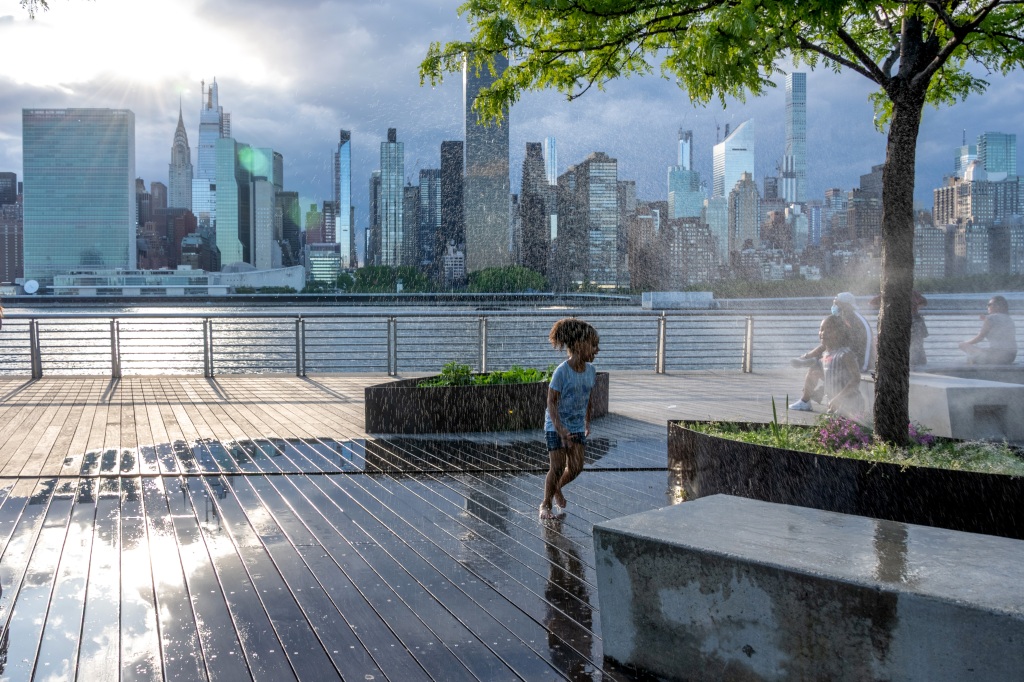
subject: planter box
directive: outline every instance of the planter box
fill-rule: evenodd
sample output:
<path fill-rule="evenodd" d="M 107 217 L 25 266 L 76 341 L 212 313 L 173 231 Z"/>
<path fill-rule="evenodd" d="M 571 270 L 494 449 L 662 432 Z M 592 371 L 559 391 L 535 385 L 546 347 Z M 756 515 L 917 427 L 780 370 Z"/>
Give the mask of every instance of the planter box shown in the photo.
<path fill-rule="evenodd" d="M 419 379 L 410 379 L 365 387 L 364 429 L 369 433 L 447 433 L 543 429 L 548 383 L 486 385 L 482 386 L 418 387 Z M 608 414 L 609 374 L 598 371 L 592 397 L 593 402 L 592 419 Z"/>
<path fill-rule="evenodd" d="M 760 500 L 895 521 L 1020 539 L 1024 538 L 1024 478 L 1009 476 L 856 460 L 745 443 L 699 433 L 686 428 L 691 422 L 669 422 L 668 445 L 669 465 L 690 500 L 720 493 Z"/>

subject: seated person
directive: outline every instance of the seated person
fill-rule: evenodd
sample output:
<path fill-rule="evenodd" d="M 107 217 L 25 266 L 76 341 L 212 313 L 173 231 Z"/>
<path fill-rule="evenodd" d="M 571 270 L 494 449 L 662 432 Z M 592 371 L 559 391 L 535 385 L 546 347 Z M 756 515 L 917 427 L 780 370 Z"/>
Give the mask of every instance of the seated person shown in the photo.
<path fill-rule="evenodd" d="M 809 369 L 806 379 L 802 399 L 788 406 L 795 411 L 812 411 L 811 401 L 823 403 L 828 412 L 838 412 L 848 416 L 861 414 L 865 407 L 860 391 L 860 366 L 855 352 L 850 348 L 850 328 L 839 316 L 831 315 L 823 320 L 819 328 L 819 335 L 824 349 L 819 360 Z"/>
<path fill-rule="evenodd" d="M 968 355 L 968 363 L 989 365 L 1010 364 L 1014 362 L 1017 352 L 1017 346 L 1014 321 L 1009 315 L 1008 304 L 1005 298 L 997 295 L 992 297 L 987 304 L 988 314 L 980 316 L 984 322 L 978 334 L 973 338 L 959 344 L 959 348 Z M 977 345 L 984 340 L 988 340 L 988 345 L 983 347 Z"/>

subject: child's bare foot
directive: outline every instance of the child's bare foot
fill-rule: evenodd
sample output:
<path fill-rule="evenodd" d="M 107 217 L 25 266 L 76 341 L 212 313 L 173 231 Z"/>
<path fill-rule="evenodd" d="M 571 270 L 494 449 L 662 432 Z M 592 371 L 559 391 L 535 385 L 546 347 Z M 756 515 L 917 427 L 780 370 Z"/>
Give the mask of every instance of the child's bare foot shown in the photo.
<path fill-rule="evenodd" d="M 539 515 L 541 519 L 550 519 L 555 517 L 550 507 L 543 504 L 541 504 L 539 508 Z"/>
<path fill-rule="evenodd" d="M 553 500 L 554 504 L 563 509 L 567 508 L 567 502 L 563 494 L 559 491 L 553 494 Z"/>

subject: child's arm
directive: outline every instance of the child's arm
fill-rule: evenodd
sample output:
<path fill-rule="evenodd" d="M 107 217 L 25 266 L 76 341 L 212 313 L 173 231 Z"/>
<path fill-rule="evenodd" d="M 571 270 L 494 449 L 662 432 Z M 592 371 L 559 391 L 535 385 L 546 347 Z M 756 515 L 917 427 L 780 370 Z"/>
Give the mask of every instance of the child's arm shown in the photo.
<path fill-rule="evenodd" d="M 547 409 L 555 430 L 559 435 L 563 443 L 567 448 L 571 439 L 571 434 L 561 422 L 558 410 L 558 404 L 560 396 L 560 392 L 550 387 L 547 394 Z"/>
<path fill-rule="evenodd" d="M 592 410 L 594 399 L 594 391 L 592 388 L 591 390 L 585 414 L 585 436 L 589 437 L 591 430 L 591 425 Z"/>

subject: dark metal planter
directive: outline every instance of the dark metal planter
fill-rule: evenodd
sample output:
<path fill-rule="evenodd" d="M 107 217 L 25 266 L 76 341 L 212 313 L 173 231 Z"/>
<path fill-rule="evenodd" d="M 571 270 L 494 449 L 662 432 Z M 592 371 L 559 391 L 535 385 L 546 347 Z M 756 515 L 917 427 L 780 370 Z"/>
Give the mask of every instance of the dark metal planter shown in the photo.
<path fill-rule="evenodd" d="M 696 432 L 686 427 L 694 422 L 679 421 L 668 424 L 668 451 L 669 465 L 689 500 L 721 493 L 766 501 L 955 530 L 1024 539 L 1024 478 L 1009 476 L 856 460 L 745 443 Z M 763 424 L 738 424 L 742 428 L 755 428 Z"/>
<path fill-rule="evenodd" d="M 486 385 L 482 386 L 418 387 L 419 379 L 410 379 L 365 387 L 365 430 L 370 433 L 410 434 L 415 433 L 450 433 L 538 429 L 543 427 L 548 383 Z M 593 419 L 608 414 L 609 374 L 598 371 L 593 392 Z"/>

